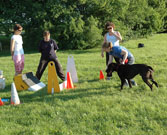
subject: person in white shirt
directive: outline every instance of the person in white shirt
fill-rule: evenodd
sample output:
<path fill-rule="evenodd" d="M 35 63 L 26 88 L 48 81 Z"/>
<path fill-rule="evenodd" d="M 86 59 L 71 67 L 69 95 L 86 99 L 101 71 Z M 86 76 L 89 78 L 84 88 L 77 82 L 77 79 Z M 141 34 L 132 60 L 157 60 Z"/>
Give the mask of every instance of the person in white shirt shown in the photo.
<path fill-rule="evenodd" d="M 104 35 L 104 40 L 103 44 L 106 43 L 112 42 L 112 45 L 115 46 L 119 46 L 119 41 L 122 41 L 122 38 L 120 33 L 118 32 L 120 31 L 114 31 L 115 27 L 114 23 L 110 22 L 108 22 L 105 24 L 105 28 L 108 32 Z M 109 55 L 106 51 L 106 65 L 108 65 L 109 57 Z M 119 58 L 114 57 L 115 60 L 118 64 L 119 62 Z M 101 52 L 101 56 L 104 57 L 104 52 L 102 48 Z"/>
<path fill-rule="evenodd" d="M 11 51 L 12 60 L 14 61 L 15 71 L 15 75 L 21 74 L 24 68 L 24 54 L 23 45 L 22 47 L 23 42 L 21 34 L 23 28 L 22 27 L 20 24 L 16 24 L 14 27 L 14 34 L 11 38 L 10 53 Z"/>

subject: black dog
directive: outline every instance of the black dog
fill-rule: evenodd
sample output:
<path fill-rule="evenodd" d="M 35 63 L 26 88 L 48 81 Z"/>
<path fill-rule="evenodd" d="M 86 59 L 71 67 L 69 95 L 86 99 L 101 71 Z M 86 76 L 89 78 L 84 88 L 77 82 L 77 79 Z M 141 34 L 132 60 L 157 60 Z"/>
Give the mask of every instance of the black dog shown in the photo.
<path fill-rule="evenodd" d="M 107 77 L 111 77 L 112 76 L 112 72 L 115 71 L 117 72 L 119 77 L 121 81 L 121 91 L 123 88 L 123 86 L 125 82 L 125 79 L 127 79 L 130 87 L 131 89 L 132 87 L 130 80 L 130 79 L 134 78 L 137 74 L 140 74 L 143 80 L 149 87 L 150 87 L 151 91 L 154 83 L 158 88 L 158 85 L 156 81 L 155 82 L 152 75 L 153 73 L 153 68 L 144 64 L 140 64 L 126 65 L 122 65 L 114 63 L 110 63 L 106 71 L 107 73 Z M 150 84 L 148 80 L 151 80 L 152 82 L 152 84 Z"/>

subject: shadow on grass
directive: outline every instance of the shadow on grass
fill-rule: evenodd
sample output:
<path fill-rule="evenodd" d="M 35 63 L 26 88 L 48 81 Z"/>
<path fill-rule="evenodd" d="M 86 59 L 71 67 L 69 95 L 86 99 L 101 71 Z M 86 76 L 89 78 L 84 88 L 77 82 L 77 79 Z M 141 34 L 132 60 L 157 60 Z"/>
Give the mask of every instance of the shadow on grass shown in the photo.
<path fill-rule="evenodd" d="M 121 92 L 120 87 L 120 85 L 113 85 L 112 87 L 107 85 L 103 85 L 99 87 L 95 87 L 83 88 L 70 89 L 68 90 L 66 89 L 59 93 L 52 94 L 48 94 L 47 91 L 47 87 L 43 89 L 36 92 L 27 91 L 19 91 L 18 93 L 21 103 L 41 102 L 46 103 L 46 102 L 49 104 L 56 103 L 56 100 L 67 101 L 71 100 L 80 99 L 87 97 L 92 97 L 97 96 L 106 95 L 106 94 L 111 96 L 116 95 L 118 95 L 123 92 L 123 93 L 126 92 L 131 93 L 132 89 L 134 93 L 142 93 L 150 89 L 146 89 L 145 86 L 140 86 L 142 87 L 136 88 L 139 86 L 137 86 L 134 88 L 124 87 L 124 88 Z M 8 89 L 0 92 L 10 92 L 11 90 L 11 86 L 9 85 L 4 89 Z M 11 96 L 6 96 L 2 98 L 5 98 L 10 100 L 11 98 Z M 89 81 L 93 81 L 93 80 L 89 80 Z M 113 91 L 111 90 L 109 89 L 113 89 Z M 94 81 L 98 81 L 96 80 L 94 80 Z"/>
<path fill-rule="evenodd" d="M 66 89 L 59 93 L 52 94 L 48 94 L 47 91 L 47 86 L 43 89 L 35 92 L 27 91 L 29 90 L 18 91 L 19 99 L 20 97 L 21 102 L 25 103 L 34 102 L 45 102 L 46 100 L 49 101 L 54 99 L 57 98 L 57 99 L 65 101 L 72 100 L 80 98 L 89 97 L 99 95 L 105 94 L 106 93 L 106 89 L 110 89 L 111 87 L 107 85 L 103 85 L 99 87 L 93 87 L 83 88 L 79 88 L 79 83 L 80 84 L 87 81 L 87 82 L 92 83 L 96 82 L 95 83 L 99 81 L 99 79 L 95 79 L 91 80 L 84 80 L 80 81 L 77 83 L 78 85 L 75 89 Z M 4 90 L 1 90 L 0 93 L 7 93 L 11 92 L 11 85 L 7 85 Z M 119 86 L 111 86 L 115 89 L 116 88 L 120 92 Z M 9 99 L 12 97 L 10 96 L 5 96 L 7 97 L 2 97 L 5 98 Z M 112 95 L 115 93 L 111 92 L 110 95 Z M 102 81 L 104 80 L 100 80 L 100 82 Z"/>
<path fill-rule="evenodd" d="M 100 80 L 98 79 L 94 79 L 90 80 L 78 80 L 80 81 L 76 83 L 79 84 L 81 84 L 85 82 L 93 83 L 94 82 L 98 82 Z"/>
<path fill-rule="evenodd" d="M 36 92 L 32 92 L 27 90 L 18 91 L 18 94 L 21 101 L 24 102 L 24 103 L 37 101 L 38 102 L 44 102 L 45 100 L 49 100 L 55 98 L 66 101 L 68 100 L 80 98 L 93 96 L 95 95 L 99 95 L 105 92 L 104 88 L 105 89 L 109 87 L 105 86 L 102 86 L 98 88 L 96 87 L 97 88 L 90 87 L 92 88 L 79 88 L 79 86 L 82 82 L 86 82 L 84 80 L 76 84 L 78 85 L 77 88 L 73 89 L 69 89 L 69 90 L 66 89 L 59 93 L 52 94 L 48 94 L 47 91 L 47 86 L 43 89 Z M 1 94 L 8 93 L 8 95 L 11 95 L 11 85 L 6 85 L 5 89 L 0 91 Z M 87 82 L 96 82 L 100 80 L 96 79 L 94 80 L 88 80 Z M 11 99 L 11 96 L 3 96 L 3 98 Z"/>
<path fill-rule="evenodd" d="M 99 52 L 100 54 L 100 48 L 98 49 L 94 49 L 80 50 L 61 50 L 63 51 L 59 50 L 59 52 L 60 52 L 64 54 L 64 53 L 67 54 L 81 54 L 90 53 L 94 53 Z"/>
<path fill-rule="evenodd" d="M 68 90 L 66 89 L 59 93 L 52 94 L 48 94 L 47 91 L 47 86 L 43 89 L 36 92 L 26 91 L 28 90 L 18 91 L 18 94 L 21 102 L 24 103 L 38 102 L 42 102 L 45 103 L 45 102 L 49 103 L 49 104 L 54 102 L 55 103 L 57 99 L 63 101 L 67 101 L 71 100 L 80 99 L 87 97 L 92 97 L 97 96 L 106 95 L 106 94 L 111 96 L 115 95 L 120 94 L 120 92 L 128 92 L 128 93 L 132 91 L 136 93 L 142 93 L 148 90 L 144 84 L 139 87 L 140 86 L 136 86 L 131 88 L 124 86 L 123 90 L 121 91 L 120 88 L 120 84 L 118 83 L 116 83 L 112 85 L 107 85 L 108 83 L 112 83 L 112 81 L 110 81 L 95 79 L 91 79 L 93 80 L 82 80 L 77 83 L 77 87 L 74 89 L 70 89 Z M 0 93 L 10 93 L 7 95 L 10 95 L 11 89 L 11 85 L 7 85 L 5 89 L 0 91 Z M 83 81 L 83 83 L 86 82 L 93 84 L 91 85 L 90 85 L 86 88 L 81 88 L 80 85 Z M 10 96 L 3 96 L 3 98 L 9 99 L 12 97 Z M 98 87 L 96 84 L 98 81 L 100 84 Z M 104 83 L 102 82 L 104 81 Z"/>
<path fill-rule="evenodd" d="M 0 53 L 0 57 L 6 57 L 11 56 L 11 55 L 10 51 L 4 50 L 6 51 L 1 51 Z"/>
<path fill-rule="evenodd" d="M 9 50 L 4 50 L 6 51 L 1 51 L 0 53 L 0 57 L 6 57 L 11 56 L 11 54 Z M 39 53 L 38 51 L 32 51 L 34 50 L 30 51 L 26 51 L 24 50 L 25 55 L 26 54 L 30 54 Z"/>
<path fill-rule="evenodd" d="M 32 92 L 28 91 L 18 92 L 19 93 L 19 97 L 21 101 L 21 102 L 25 103 L 34 102 L 47 102 L 49 103 L 56 99 L 64 101 L 79 99 L 86 97 L 91 97 L 99 95 L 101 95 L 105 94 L 107 88 L 110 88 L 107 86 L 104 86 L 97 88 L 98 87 L 94 88 L 79 88 L 67 90 L 67 89 L 59 93 L 52 94 L 48 94 L 47 92 L 47 88 L 45 88 L 36 92 Z M 115 93 L 111 93 L 111 95 L 113 94 Z M 27 93 L 24 93 L 25 92 Z"/>
<path fill-rule="evenodd" d="M 6 84 L 5 89 L 1 89 L 0 92 L 1 93 L 5 93 L 11 91 L 11 85 L 7 85 Z"/>

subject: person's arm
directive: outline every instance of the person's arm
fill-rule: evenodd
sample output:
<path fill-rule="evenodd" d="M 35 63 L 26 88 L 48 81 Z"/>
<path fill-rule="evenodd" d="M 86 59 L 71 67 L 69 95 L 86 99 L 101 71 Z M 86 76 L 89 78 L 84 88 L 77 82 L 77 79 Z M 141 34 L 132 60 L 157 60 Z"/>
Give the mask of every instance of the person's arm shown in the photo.
<path fill-rule="evenodd" d="M 112 33 L 118 40 L 122 41 L 122 37 L 120 33 L 118 31 L 114 31 L 113 27 L 112 29 Z"/>
<path fill-rule="evenodd" d="M 104 51 L 105 50 L 101 49 L 101 56 L 104 57 Z M 106 41 L 107 42 L 106 38 L 106 34 L 105 33 L 103 45 Z"/>
<path fill-rule="evenodd" d="M 123 54 L 123 61 L 122 59 L 121 64 L 125 64 L 125 60 L 127 59 L 128 53 L 126 50 L 122 49 L 121 54 L 122 56 Z"/>
<path fill-rule="evenodd" d="M 53 42 L 55 53 L 56 53 L 58 49 L 59 49 L 57 44 L 55 40 L 53 40 Z"/>
<path fill-rule="evenodd" d="M 38 50 L 41 54 L 42 52 L 42 40 L 41 40 L 38 46 Z"/>
<path fill-rule="evenodd" d="M 122 41 L 122 37 L 120 33 L 118 32 L 114 33 L 114 34 L 118 40 Z"/>
<path fill-rule="evenodd" d="M 13 39 L 11 39 L 10 50 L 12 58 L 13 59 L 14 52 L 15 40 Z"/>
<path fill-rule="evenodd" d="M 112 63 L 113 60 L 113 56 L 111 55 L 109 55 L 108 65 Z"/>

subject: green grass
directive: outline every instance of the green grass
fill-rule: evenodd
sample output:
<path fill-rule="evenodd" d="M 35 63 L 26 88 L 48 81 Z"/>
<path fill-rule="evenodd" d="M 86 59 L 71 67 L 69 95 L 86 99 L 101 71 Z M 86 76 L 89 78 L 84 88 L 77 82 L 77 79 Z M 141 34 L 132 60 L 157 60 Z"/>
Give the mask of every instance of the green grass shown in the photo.
<path fill-rule="evenodd" d="M 167 54 L 166 52 L 167 34 L 160 34 L 144 39 L 132 40 L 121 44 L 131 51 L 134 55 L 137 63 L 144 63 L 152 66 L 155 71 L 154 74 L 154 79 L 159 83 L 159 89 L 154 86 L 154 90 L 152 93 L 149 88 L 142 80 L 140 76 L 135 76 L 135 81 L 137 82 L 138 86 L 131 88 L 125 87 L 121 93 L 120 90 L 120 81 L 116 73 L 114 73 L 112 79 L 109 81 L 99 81 L 100 70 L 102 70 L 105 75 L 105 59 L 100 57 L 100 46 L 94 49 L 79 51 L 81 50 L 58 51 L 57 54 L 65 72 L 66 68 L 67 58 L 69 54 L 73 55 L 75 60 L 79 81 L 79 82 L 75 84 L 77 88 L 73 90 L 64 90 L 63 92 L 52 95 L 47 94 L 47 87 L 37 92 L 24 91 L 18 92 L 22 104 L 17 106 L 7 105 L 0 107 L 0 135 L 78 135 L 167 135 L 167 103 L 166 105 L 167 97 L 167 66 Z M 0 62 L 0 69 L 4 71 L 4 75 L 6 79 L 6 87 L 4 90 L 0 90 L 0 98 L 11 98 L 11 83 L 13 82 L 14 66 L 10 56 L 6 53 L 1 53 Z M 25 52 L 25 66 L 24 73 L 31 71 L 35 74 L 40 57 L 40 53 L 29 53 Z M 41 81 L 47 84 L 47 77 L 48 69 L 46 69 L 42 77 Z M 146 47 L 142 48 L 136 48 L 139 42 L 144 43 Z"/>

